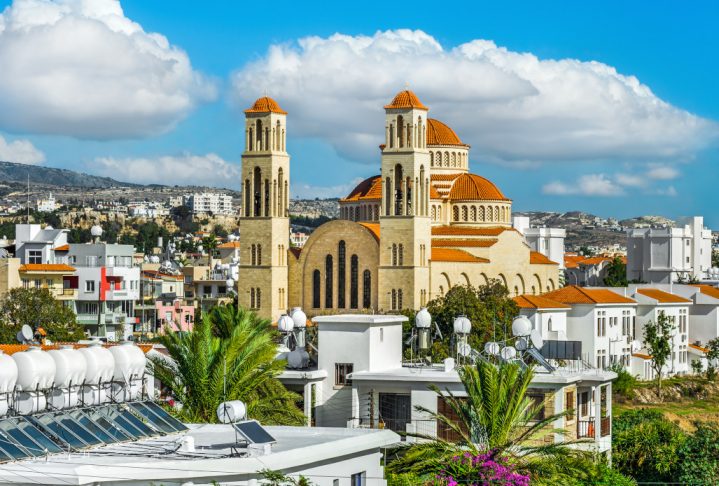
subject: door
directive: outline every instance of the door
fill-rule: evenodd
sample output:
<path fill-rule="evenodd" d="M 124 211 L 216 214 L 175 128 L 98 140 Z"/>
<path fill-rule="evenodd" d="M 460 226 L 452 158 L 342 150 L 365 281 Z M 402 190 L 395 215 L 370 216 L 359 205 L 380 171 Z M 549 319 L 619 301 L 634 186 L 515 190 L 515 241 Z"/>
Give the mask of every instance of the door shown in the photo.
<path fill-rule="evenodd" d="M 378 423 L 384 424 L 384 427 L 396 432 L 406 432 L 406 425 L 411 422 L 411 395 L 388 393 L 379 393 L 379 412 Z"/>

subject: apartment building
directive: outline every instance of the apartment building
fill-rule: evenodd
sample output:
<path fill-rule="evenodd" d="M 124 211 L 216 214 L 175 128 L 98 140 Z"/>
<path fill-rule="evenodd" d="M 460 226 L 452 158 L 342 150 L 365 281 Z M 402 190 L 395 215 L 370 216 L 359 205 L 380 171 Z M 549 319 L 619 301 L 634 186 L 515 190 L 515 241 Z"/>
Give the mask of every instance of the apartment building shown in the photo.
<path fill-rule="evenodd" d="M 232 197 L 228 195 L 220 193 L 192 193 L 184 196 L 184 203 L 194 213 L 230 214 L 235 212 L 233 208 Z"/>

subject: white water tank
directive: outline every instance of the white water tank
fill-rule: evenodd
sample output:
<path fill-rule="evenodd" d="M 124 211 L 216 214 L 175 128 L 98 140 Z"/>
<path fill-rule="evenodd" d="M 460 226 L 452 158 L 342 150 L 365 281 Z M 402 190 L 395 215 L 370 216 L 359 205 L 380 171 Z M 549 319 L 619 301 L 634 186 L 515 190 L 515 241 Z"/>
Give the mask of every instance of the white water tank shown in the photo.
<path fill-rule="evenodd" d="M 87 363 L 86 384 L 98 384 L 101 382 L 107 382 L 111 380 L 114 374 L 115 362 L 113 355 L 109 350 L 98 344 L 93 344 L 79 349 L 85 358 Z"/>
<path fill-rule="evenodd" d="M 525 316 L 519 316 L 513 320 L 511 328 L 512 328 L 512 334 L 516 337 L 523 336 L 527 336 L 531 333 L 532 329 L 532 325 L 530 320 Z"/>
<path fill-rule="evenodd" d="M 113 398 L 118 401 L 135 399 L 139 396 L 142 390 L 142 376 L 144 375 L 146 364 L 146 357 L 140 348 L 131 342 L 127 341 L 119 345 L 111 347 L 110 351 L 113 355 L 115 362 L 112 390 Z"/>
<path fill-rule="evenodd" d="M 82 353 L 71 346 L 64 346 L 59 349 L 54 349 L 47 352 L 54 361 L 56 368 L 54 382 L 55 387 L 65 388 L 74 385 L 79 385 L 83 383 L 85 379 L 87 370 L 87 363 Z"/>
<path fill-rule="evenodd" d="M 471 321 L 467 317 L 462 315 L 458 317 L 454 320 L 453 326 L 455 334 L 469 334 L 471 330 Z"/>
<path fill-rule="evenodd" d="M 34 391 L 37 389 L 47 389 L 52 387 L 54 381 L 56 369 L 55 362 L 49 354 L 38 347 L 32 347 L 23 352 L 13 353 L 12 358 L 17 365 L 18 373 L 17 384 L 22 391 Z"/>
<path fill-rule="evenodd" d="M 18 378 L 18 368 L 16 362 L 12 359 L 13 358 L 2 351 L 0 351 L 0 393 L 5 393 L 12 392 Z"/>
<path fill-rule="evenodd" d="M 431 316 L 426 307 L 422 307 L 419 312 L 415 315 L 415 328 L 425 329 L 431 327 Z"/>
<path fill-rule="evenodd" d="M 278 323 L 278 330 L 281 332 L 291 332 L 294 328 L 294 323 L 292 318 L 286 314 L 280 316 Z"/>
<path fill-rule="evenodd" d="M 292 309 L 290 316 L 293 320 L 294 324 L 297 328 L 305 328 L 307 324 L 307 317 L 303 310 L 299 306 Z"/>
<path fill-rule="evenodd" d="M 235 400 L 221 403 L 216 410 L 216 414 L 220 422 L 225 423 L 233 423 L 244 419 L 246 415 L 246 405 L 241 401 Z"/>

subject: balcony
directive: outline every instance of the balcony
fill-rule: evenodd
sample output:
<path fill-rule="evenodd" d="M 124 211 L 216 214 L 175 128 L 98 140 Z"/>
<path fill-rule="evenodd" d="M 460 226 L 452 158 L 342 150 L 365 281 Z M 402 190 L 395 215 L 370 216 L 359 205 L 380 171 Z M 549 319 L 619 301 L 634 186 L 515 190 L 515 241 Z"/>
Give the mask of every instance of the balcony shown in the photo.
<path fill-rule="evenodd" d="M 591 419 L 587 420 L 577 420 L 577 439 L 583 439 L 587 438 L 590 439 L 595 439 L 595 419 Z M 602 417 L 600 421 L 600 437 L 606 437 L 611 435 L 611 417 L 607 416 L 608 417 Z"/>
<path fill-rule="evenodd" d="M 53 289 L 51 292 L 54 297 L 59 300 L 76 300 L 78 296 L 78 289 L 66 288 L 60 289 Z"/>

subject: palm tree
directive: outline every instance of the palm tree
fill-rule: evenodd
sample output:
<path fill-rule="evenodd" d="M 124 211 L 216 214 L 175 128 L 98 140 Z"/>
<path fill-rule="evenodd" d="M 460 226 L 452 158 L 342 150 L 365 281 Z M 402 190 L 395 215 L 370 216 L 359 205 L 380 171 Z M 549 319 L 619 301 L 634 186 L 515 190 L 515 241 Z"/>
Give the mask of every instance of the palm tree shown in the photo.
<path fill-rule="evenodd" d="M 276 346 L 269 320 L 259 318 L 256 314 L 231 305 L 215 307 L 198 321 L 191 332 L 177 333 L 166 330 L 159 340 L 168 350 L 169 358 L 162 356 L 150 357 L 149 367 L 154 376 L 169 388 L 171 395 L 183 405 L 180 414 L 183 419 L 193 422 L 216 422 L 216 409 L 223 401 L 242 400 L 247 407 L 248 416 L 268 424 L 300 425 L 305 423 L 304 414 L 295 406 L 300 396 L 287 390 L 276 378 L 284 370 L 285 362 L 275 360 Z"/>
<path fill-rule="evenodd" d="M 438 471 L 454 457 L 468 452 L 474 455 L 491 452 L 493 458 L 511 455 L 531 469 L 531 463 L 535 458 L 566 454 L 569 442 L 545 444 L 540 440 L 547 434 L 558 432 L 550 426 L 553 422 L 565 416 L 567 412 L 540 418 L 541 404 L 535 404 L 526 394 L 534 373 L 531 367 L 523 368 L 513 363 L 494 364 L 481 361 L 475 366 L 465 366 L 458 369 L 459 376 L 466 392 L 467 398 L 457 397 L 448 390 L 444 393 L 435 384 L 429 387 L 444 399 L 459 420 L 455 420 L 441 414 L 419 406 L 415 409 L 426 414 L 440 426 L 452 432 L 459 440 L 451 441 L 439 437 L 419 434 L 406 434 L 421 440 L 408 446 L 403 456 L 387 466 L 392 472 L 424 473 Z"/>

